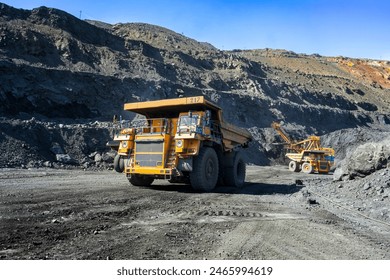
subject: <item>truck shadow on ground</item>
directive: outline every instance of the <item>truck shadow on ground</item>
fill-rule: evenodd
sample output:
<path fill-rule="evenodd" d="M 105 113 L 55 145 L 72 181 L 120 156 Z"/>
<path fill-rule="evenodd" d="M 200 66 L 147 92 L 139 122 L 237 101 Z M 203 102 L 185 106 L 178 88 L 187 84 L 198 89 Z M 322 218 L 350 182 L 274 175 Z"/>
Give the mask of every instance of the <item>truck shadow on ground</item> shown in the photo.
<path fill-rule="evenodd" d="M 218 186 L 212 191 L 207 193 L 233 194 L 259 195 L 284 194 L 292 194 L 300 191 L 305 185 L 291 184 L 273 184 L 259 183 L 247 182 L 243 188 L 238 188 L 227 186 Z M 202 193 L 201 191 L 197 191 L 193 189 L 190 185 L 182 184 L 166 184 L 162 185 L 152 185 L 147 188 L 159 191 L 167 191 L 187 193 Z"/>
<path fill-rule="evenodd" d="M 241 189 L 239 189 L 237 193 L 241 194 L 258 195 L 284 194 L 292 194 L 300 191 L 304 186 L 305 185 L 289 184 L 279 184 L 259 183 L 255 183 L 249 182 Z"/>

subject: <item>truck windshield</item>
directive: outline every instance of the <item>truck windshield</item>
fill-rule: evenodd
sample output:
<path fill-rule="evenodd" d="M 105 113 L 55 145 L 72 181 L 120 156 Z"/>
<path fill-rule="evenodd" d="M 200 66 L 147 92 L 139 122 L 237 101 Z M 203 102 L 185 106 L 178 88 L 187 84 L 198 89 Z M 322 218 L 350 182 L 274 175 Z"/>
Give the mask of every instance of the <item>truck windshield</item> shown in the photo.
<path fill-rule="evenodd" d="M 187 128 L 192 126 L 196 126 L 198 123 L 198 115 L 192 115 L 192 117 L 188 116 L 181 116 L 179 122 L 179 128 Z"/>

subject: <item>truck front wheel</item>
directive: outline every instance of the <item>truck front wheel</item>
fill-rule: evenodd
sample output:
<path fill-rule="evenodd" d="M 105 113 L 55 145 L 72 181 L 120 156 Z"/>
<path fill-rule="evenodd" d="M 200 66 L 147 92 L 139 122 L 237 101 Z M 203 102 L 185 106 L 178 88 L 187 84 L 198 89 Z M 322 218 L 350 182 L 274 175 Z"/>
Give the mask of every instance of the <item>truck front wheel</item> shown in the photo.
<path fill-rule="evenodd" d="M 190 182 L 193 189 L 201 191 L 206 191 L 206 192 L 210 191 L 214 189 L 217 183 L 219 170 L 219 164 L 217 155 L 214 149 L 209 147 L 203 147 L 196 158 L 194 158 L 193 170 L 190 174 Z"/>
<path fill-rule="evenodd" d="M 313 173 L 313 167 L 309 162 L 305 162 L 304 164 L 303 162 L 302 168 L 302 172 L 307 173 L 305 174 L 309 174 Z"/>
<path fill-rule="evenodd" d="M 123 173 L 124 169 L 124 160 L 123 156 L 122 156 L 118 154 L 117 154 L 114 159 L 114 170 L 119 173 Z"/>

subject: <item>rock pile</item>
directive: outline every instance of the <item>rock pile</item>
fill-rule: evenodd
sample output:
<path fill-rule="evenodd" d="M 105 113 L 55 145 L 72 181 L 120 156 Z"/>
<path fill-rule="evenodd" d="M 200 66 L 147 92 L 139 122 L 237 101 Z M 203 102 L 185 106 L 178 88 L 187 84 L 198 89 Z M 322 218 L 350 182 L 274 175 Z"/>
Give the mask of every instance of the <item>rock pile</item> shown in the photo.
<path fill-rule="evenodd" d="M 0 158 L 0 167 L 20 167 L 24 168 L 37 167 L 74 168 L 74 167 L 95 168 L 112 168 L 115 152 L 110 150 L 106 145 L 112 136 L 112 129 L 109 123 L 94 121 L 81 124 L 67 123 L 64 121 L 60 123 L 51 121 L 52 122 L 39 121 L 35 119 L 28 120 L 0 120 L 0 151 L 2 155 Z"/>

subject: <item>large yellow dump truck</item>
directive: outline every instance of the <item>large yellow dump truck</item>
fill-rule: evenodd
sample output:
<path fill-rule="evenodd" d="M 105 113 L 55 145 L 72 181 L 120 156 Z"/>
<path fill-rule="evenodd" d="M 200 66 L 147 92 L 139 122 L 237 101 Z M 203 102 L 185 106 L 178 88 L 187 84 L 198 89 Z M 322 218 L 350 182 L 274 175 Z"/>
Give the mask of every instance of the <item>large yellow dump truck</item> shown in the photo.
<path fill-rule="evenodd" d="M 190 183 L 195 190 L 210 191 L 214 189 L 217 184 L 239 187 L 243 186 L 245 181 L 246 165 L 238 149 L 242 147 L 246 148 L 253 137 L 247 130 L 234 126 L 223 121 L 221 108 L 201 96 L 132 103 L 128 103 L 123 106 L 125 110 L 137 113 L 145 117 L 126 125 L 122 124 L 112 141 L 107 144 L 118 151 L 114 161 L 114 167 L 117 172 L 125 173 L 131 184 L 137 186 L 148 186 L 156 179 L 166 179 L 172 182 Z"/>

